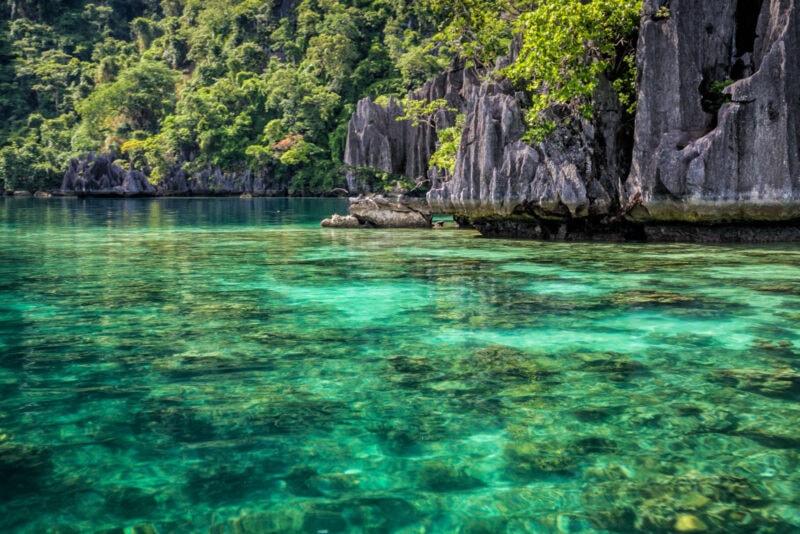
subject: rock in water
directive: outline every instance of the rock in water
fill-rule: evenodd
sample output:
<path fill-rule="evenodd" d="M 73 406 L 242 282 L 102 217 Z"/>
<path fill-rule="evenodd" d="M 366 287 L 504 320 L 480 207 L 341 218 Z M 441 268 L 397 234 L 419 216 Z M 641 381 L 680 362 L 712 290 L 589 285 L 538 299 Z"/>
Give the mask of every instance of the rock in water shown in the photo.
<path fill-rule="evenodd" d="M 342 228 L 358 228 L 362 226 L 360 222 L 356 217 L 349 215 L 344 216 L 339 214 L 335 214 L 330 217 L 325 219 L 321 222 L 321 226 L 325 227 Z"/>
<path fill-rule="evenodd" d="M 271 175 L 271 168 L 262 168 L 257 170 L 243 169 L 238 171 L 222 172 L 221 168 L 205 169 L 189 175 L 180 167 L 174 169 L 164 177 L 158 188 L 160 194 L 167 196 L 177 195 L 200 196 L 217 196 L 242 195 L 259 196 L 288 196 L 287 184 L 275 180 Z"/>
<path fill-rule="evenodd" d="M 424 199 L 409 197 L 402 195 L 392 198 L 381 195 L 371 195 L 350 198 L 349 215 L 345 216 L 336 214 L 323 220 L 321 225 L 325 227 L 356 228 L 362 227 L 381 228 L 430 228 L 432 224 L 432 213 Z"/>
<path fill-rule="evenodd" d="M 524 97 L 505 82 L 482 84 L 466 74 L 456 88 L 457 75 L 429 81 L 431 90 L 417 98 L 452 97 L 466 117 L 453 175 L 432 173 L 428 200 L 432 210 L 456 215 L 487 235 L 509 235 L 550 239 L 646 239 L 662 241 L 800 241 L 800 63 L 794 60 L 800 51 L 800 26 L 798 0 L 711 1 L 703 2 L 644 0 L 637 54 L 639 77 L 635 131 L 630 126 L 611 83 L 602 77 L 593 96 L 596 113 L 589 122 L 578 117 L 562 120 L 569 110 L 548 110 L 559 126 L 542 143 L 530 144 L 524 141 Z M 417 179 L 421 174 L 419 163 L 430 155 L 437 131 L 383 126 L 393 112 L 387 107 L 378 121 L 378 111 L 364 105 L 351 124 L 364 126 L 351 132 L 347 164 L 371 166 Z M 380 142 L 367 147 L 367 127 L 380 130 Z M 433 121 L 438 129 L 451 123 Z"/>
<path fill-rule="evenodd" d="M 350 214 L 369 226 L 383 228 L 431 228 L 432 214 L 425 200 L 401 195 L 391 199 L 381 195 L 361 196 L 350 199 Z"/>
<path fill-rule="evenodd" d="M 693 515 L 689 514 L 683 514 L 678 517 L 674 527 L 677 532 L 705 532 L 708 528 L 700 519 Z"/>

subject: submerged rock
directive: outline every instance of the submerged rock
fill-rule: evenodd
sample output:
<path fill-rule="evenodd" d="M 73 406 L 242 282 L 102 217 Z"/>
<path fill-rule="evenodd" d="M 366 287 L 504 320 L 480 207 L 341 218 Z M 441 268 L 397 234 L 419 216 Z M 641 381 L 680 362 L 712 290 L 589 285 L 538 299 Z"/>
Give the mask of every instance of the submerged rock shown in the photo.
<path fill-rule="evenodd" d="M 504 448 L 504 456 L 506 460 L 506 469 L 511 478 L 527 480 L 547 474 L 572 475 L 577 469 L 580 451 L 563 448 L 551 443 L 543 442 L 511 442 Z"/>
<path fill-rule="evenodd" d="M 744 390 L 761 394 L 767 396 L 787 398 L 795 398 L 800 397 L 800 372 L 788 367 L 770 370 L 754 369 L 725 369 L 716 371 L 715 375 L 718 380 Z"/>
<path fill-rule="evenodd" d="M 692 471 L 678 476 L 664 476 L 635 481 L 626 479 L 585 485 L 581 500 L 588 514 L 592 526 L 597 529 L 618 532 L 705 532 L 728 533 L 769 532 L 793 532 L 793 526 L 774 512 L 766 496 L 759 487 L 753 485 L 746 478 L 734 475 L 707 475 Z"/>
<path fill-rule="evenodd" d="M 460 491 L 474 489 L 485 485 L 481 480 L 470 475 L 463 469 L 440 460 L 424 462 L 418 474 L 418 484 L 425 489 L 438 492 Z"/>
<path fill-rule="evenodd" d="M 151 515 L 159 509 L 159 501 L 158 497 L 154 492 L 131 486 L 115 486 L 105 490 L 105 506 L 109 513 L 122 518 L 129 518 L 146 517 Z"/>
<path fill-rule="evenodd" d="M 698 518 L 694 515 L 690 514 L 682 514 L 677 519 L 674 526 L 674 529 L 679 532 L 704 532 L 708 530 L 708 527 Z"/>
<path fill-rule="evenodd" d="M 238 516 L 221 523 L 214 524 L 209 530 L 209 534 L 282 534 L 288 532 L 303 532 L 303 510 L 296 506 L 276 506 L 267 511 L 244 511 Z"/>
<path fill-rule="evenodd" d="M 578 358 L 584 361 L 580 368 L 587 372 L 600 373 L 611 381 L 618 382 L 626 381 L 638 376 L 644 375 L 647 371 L 645 366 L 641 362 L 629 358 L 621 354 L 610 352 L 595 354 L 579 354 Z"/>
<path fill-rule="evenodd" d="M 52 471 L 51 452 L 48 448 L 15 442 L 8 434 L 0 434 L 0 478 L 3 482 L 0 486 L 0 497 L 10 498 L 18 496 L 24 493 L 37 491 L 42 478 L 48 475 Z"/>

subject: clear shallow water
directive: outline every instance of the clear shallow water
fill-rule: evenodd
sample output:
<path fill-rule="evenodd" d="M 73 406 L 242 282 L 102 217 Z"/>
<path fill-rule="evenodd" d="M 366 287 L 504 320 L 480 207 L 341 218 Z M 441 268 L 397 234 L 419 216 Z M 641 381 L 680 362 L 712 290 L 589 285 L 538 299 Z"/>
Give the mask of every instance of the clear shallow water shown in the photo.
<path fill-rule="evenodd" d="M 0 527 L 5 532 L 330 532 L 628 532 L 635 531 L 798 532 L 800 526 L 800 249 L 796 246 L 720 247 L 685 245 L 571 244 L 479 239 L 473 231 L 369 231 L 322 229 L 318 220 L 347 206 L 339 200 L 238 199 L 82 200 L 3 199 L 0 206 Z"/>

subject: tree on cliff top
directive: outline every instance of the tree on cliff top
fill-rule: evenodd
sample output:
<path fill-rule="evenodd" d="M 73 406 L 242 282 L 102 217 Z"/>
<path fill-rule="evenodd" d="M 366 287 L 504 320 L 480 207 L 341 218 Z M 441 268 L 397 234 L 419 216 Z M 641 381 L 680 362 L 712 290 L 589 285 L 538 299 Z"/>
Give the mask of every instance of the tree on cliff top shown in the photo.
<path fill-rule="evenodd" d="M 607 76 L 612 82 L 622 104 L 632 113 L 635 102 L 635 43 L 642 6 L 640 0 L 543 0 L 535 10 L 521 14 L 514 24 L 522 38 L 518 58 L 504 71 L 511 79 L 525 86 L 533 98 L 527 121 L 534 128 L 541 127 L 543 110 L 554 105 L 564 105 L 586 117 L 592 114 L 592 97 L 601 76 Z"/>
<path fill-rule="evenodd" d="M 612 82 L 624 107 L 631 113 L 635 104 L 635 45 L 642 5 L 641 0 L 502 0 L 498 2 L 483 0 L 430 0 L 437 9 L 451 11 L 453 16 L 434 37 L 430 47 L 447 47 L 475 64 L 489 65 L 500 56 L 508 53 L 510 44 L 515 35 L 520 41 L 519 50 L 512 62 L 501 72 L 529 93 L 531 101 L 528 117 L 530 137 L 542 137 L 552 126 L 544 121 L 542 112 L 555 105 L 566 106 L 571 112 L 589 116 L 592 111 L 592 97 L 601 75 L 607 76 Z"/>

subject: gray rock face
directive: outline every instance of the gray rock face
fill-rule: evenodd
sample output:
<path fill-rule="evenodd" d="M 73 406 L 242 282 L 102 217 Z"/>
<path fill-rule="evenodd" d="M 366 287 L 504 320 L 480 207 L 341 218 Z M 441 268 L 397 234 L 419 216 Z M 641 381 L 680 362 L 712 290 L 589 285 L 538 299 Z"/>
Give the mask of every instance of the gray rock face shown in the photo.
<path fill-rule="evenodd" d="M 212 196 L 237 195 L 248 194 L 252 196 L 286 196 L 287 188 L 285 184 L 272 183 L 267 169 L 255 172 L 249 169 L 245 169 L 239 172 L 222 173 L 220 169 L 206 170 L 190 175 L 181 169 L 177 169 L 165 178 L 158 188 L 160 194 L 165 195 Z"/>
<path fill-rule="evenodd" d="M 381 195 L 352 197 L 349 206 L 350 215 L 355 217 L 363 224 L 369 227 L 390 228 L 427 228 L 431 227 L 432 213 L 427 204 L 423 199 L 401 196 L 390 198 Z"/>
<path fill-rule="evenodd" d="M 519 95 L 514 95 L 509 87 L 502 84 L 485 84 L 470 100 L 467 107 L 467 121 L 458 152 L 455 172 L 450 180 L 436 182 L 427 196 L 433 211 L 451 212 L 468 217 L 480 227 L 487 225 L 483 219 L 513 218 L 528 219 L 535 227 L 540 219 L 569 219 L 606 216 L 618 208 L 621 183 L 619 170 L 625 166 L 619 161 L 621 149 L 616 143 L 622 112 L 614 106 L 618 99 L 612 94 L 601 94 L 610 104 L 598 115 L 605 121 L 600 128 L 585 121 L 573 120 L 571 125 L 562 125 L 542 143 L 532 147 L 522 141 L 525 129 Z M 516 230 L 511 233 L 538 236 L 544 229 L 529 231 Z M 604 83 L 598 93 L 612 91 L 610 84 Z"/>
<path fill-rule="evenodd" d="M 777 221 L 800 217 L 800 66 L 800 16 L 796 0 L 773 0 L 693 2 L 678 0 L 669 1 L 669 17 L 653 17 L 663 1 L 645 0 L 638 52 L 640 79 L 632 169 L 626 185 L 626 199 L 639 205 L 630 216 L 643 221 L 723 222 L 728 221 Z M 732 82 L 721 95 L 722 85 Z"/>
<path fill-rule="evenodd" d="M 399 103 L 393 98 L 386 107 L 378 105 L 368 97 L 358 102 L 356 110 L 350 120 L 343 163 L 352 168 L 369 168 L 404 176 L 413 181 L 423 181 L 428 173 L 428 162 L 436 147 L 436 130 L 453 126 L 456 113 L 443 110 L 435 114 L 429 122 L 422 122 L 417 126 L 412 126 L 410 121 L 397 121 L 404 113 Z M 463 113 L 470 95 L 480 87 L 479 74 L 474 68 L 464 68 L 463 63 L 455 63 L 448 72 L 429 81 L 420 90 L 409 95 L 411 99 L 432 101 L 445 98 L 449 107 Z M 366 185 L 358 180 L 356 173 L 350 171 L 347 175 L 350 192 L 367 189 Z"/>
<path fill-rule="evenodd" d="M 720 223 L 777 222 L 800 218 L 800 63 L 795 59 L 800 49 L 800 23 L 796 0 L 777 0 L 693 2 L 646 0 L 638 48 L 640 80 L 632 158 L 626 161 L 626 133 L 613 91 L 604 80 L 595 96 L 596 115 L 592 122 L 560 128 L 543 143 L 531 147 L 520 141 L 522 127 L 520 105 L 506 88 L 485 85 L 469 102 L 467 122 L 452 179 L 436 183 L 428 195 L 433 210 L 465 214 L 484 233 L 569 238 L 571 233 L 585 237 L 588 226 L 611 228 L 623 213 L 634 223 L 659 224 L 641 235 L 654 239 L 735 240 L 753 240 L 758 232 L 751 227 L 727 225 L 723 231 L 690 232 L 683 226 L 670 233 L 662 223 Z M 796 235 L 775 229 L 764 234 L 783 236 Z M 667 4 L 668 15 L 658 9 Z"/>
<path fill-rule="evenodd" d="M 324 227 L 353 228 L 430 228 L 432 223 L 432 213 L 426 202 L 422 199 L 400 195 L 391 198 L 381 195 L 370 195 L 350 198 L 349 215 L 343 216 L 336 214 L 323 220 L 321 224 Z"/>
<path fill-rule="evenodd" d="M 135 170 L 127 171 L 114 164 L 110 156 L 89 154 L 85 157 L 80 159 L 72 159 L 62 181 L 62 191 L 82 195 L 113 196 L 152 196 L 156 194 L 156 189 L 140 171 Z"/>
<path fill-rule="evenodd" d="M 64 176 L 61 189 L 63 193 L 94 196 L 150 196 L 163 195 L 212 196 L 223 195 L 284 196 L 288 193 L 285 184 L 274 183 L 270 178 L 268 170 L 257 172 L 247 169 L 240 172 L 223 173 L 218 169 L 204 171 L 190 175 L 179 168 L 165 177 L 156 189 L 141 171 L 136 170 L 126 171 L 114 163 L 110 155 L 99 155 L 89 154 L 85 157 L 71 160 L 70 165 Z"/>
<path fill-rule="evenodd" d="M 343 163 L 350 166 L 377 169 L 387 173 L 405 174 L 406 148 L 407 140 L 410 135 L 410 124 L 406 121 L 397 121 L 403 114 L 403 109 L 393 97 L 385 108 L 368 98 L 364 98 L 357 103 L 357 107 L 349 122 Z M 350 182 L 353 178 L 349 178 L 348 186 L 353 189 Z"/>
<path fill-rule="evenodd" d="M 325 219 L 321 223 L 321 227 L 344 228 L 359 228 L 364 226 L 362 224 L 356 216 L 335 214 L 330 217 Z"/>

